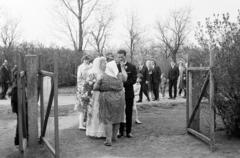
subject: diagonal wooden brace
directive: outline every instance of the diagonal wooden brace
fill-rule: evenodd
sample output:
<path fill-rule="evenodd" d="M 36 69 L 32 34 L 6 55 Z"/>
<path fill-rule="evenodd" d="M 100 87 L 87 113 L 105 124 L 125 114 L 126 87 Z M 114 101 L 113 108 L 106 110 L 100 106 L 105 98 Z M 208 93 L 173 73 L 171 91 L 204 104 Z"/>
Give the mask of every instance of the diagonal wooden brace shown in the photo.
<path fill-rule="evenodd" d="M 198 109 L 200 105 L 200 103 L 203 97 L 204 93 L 205 92 L 208 85 L 209 81 L 210 74 L 208 73 L 203 85 L 201 89 L 201 92 L 198 100 L 196 106 L 195 106 L 191 115 L 189 121 L 187 125 L 187 128 L 189 128 L 191 124 Z"/>

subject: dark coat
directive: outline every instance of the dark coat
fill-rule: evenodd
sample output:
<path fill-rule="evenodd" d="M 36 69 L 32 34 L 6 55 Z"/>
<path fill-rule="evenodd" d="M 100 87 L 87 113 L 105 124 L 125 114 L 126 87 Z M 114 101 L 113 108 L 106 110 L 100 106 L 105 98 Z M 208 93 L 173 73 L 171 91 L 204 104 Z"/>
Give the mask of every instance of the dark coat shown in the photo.
<path fill-rule="evenodd" d="M 6 67 L 2 65 L 0 68 L 0 83 L 6 83 L 10 82 L 10 73 L 8 69 Z"/>
<path fill-rule="evenodd" d="M 152 73 L 152 80 L 153 84 L 159 84 L 161 81 L 161 71 L 160 67 L 156 65 L 153 70 Z"/>
<path fill-rule="evenodd" d="M 175 80 L 177 80 L 179 75 L 179 70 L 178 66 L 175 65 L 174 68 L 171 67 L 168 74 L 168 79 L 172 81 Z"/>
<path fill-rule="evenodd" d="M 133 86 L 136 82 L 137 78 L 137 71 L 136 67 L 132 64 L 128 62 L 125 64 L 125 68 L 128 76 L 127 79 L 128 80 L 124 82 L 125 93 L 125 97 L 126 99 L 130 98 L 134 98 L 135 94 L 134 96 L 134 90 Z M 121 69 L 119 63 L 118 66 L 119 72 L 121 72 Z"/>
<path fill-rule="evenodd" d="M 149 76 L 147 67 L 144 65 L 143 65 L 142 69 L 139 69 L 139 74 L 141 74 L 140 80 L 141 78 L 141 83 L 140 81 L 141 84 L 147 82 L 145 81 L 149 81 Z"/>

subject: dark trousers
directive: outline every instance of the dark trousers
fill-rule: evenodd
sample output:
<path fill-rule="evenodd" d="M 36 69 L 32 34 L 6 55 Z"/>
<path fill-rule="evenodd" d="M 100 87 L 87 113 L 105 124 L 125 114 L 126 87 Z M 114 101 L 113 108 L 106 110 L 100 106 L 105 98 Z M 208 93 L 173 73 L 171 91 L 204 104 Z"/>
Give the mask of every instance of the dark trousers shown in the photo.
<path fill-rule="evenodd" d="M 141 85 L 139 95 L 139 101 L 142 101 L 143 94 L 144 92 L 144 94 L 147 98 L 147 100 L 151 100 L 149 99 L 148 90 L 148 85 L 145 83 L 141 83 Z"/>
<path fill-rule="evenodd" d="M 8 84 L 4 82 L 3 83 L 2 82 L 0 86 L 2 87 L 2 93 L 0 95 L 0 99 L 4 99 L 6 95 L 8 88 Z"/>
<path fill-rule="evenodd" d="M 28 121 L 27 106 L 26 109 L 26 113 L 24 114 L 22 114 L 22 127 L 21 131 L 22 129 L 23 138 L 28 138 Z M 15 145 L 19 145 L 19 128 L 18 130 L 19 126 L 19 113 L 17 112 L 16 111 L 17 119 L 16 131 L 14 143 Z"/>
<path fill-rule="evenodd" d="M 173 98 L 172 93 L 172 88 L 174 88 L 174 98 L 176 98 L 177 94 L 177 79 L 175 80 L 169 80 L 169 97 L 172 98 Z"/>
<path fill-rule="evenodd" d="M 153 86 L 153 93 L 155 97 L 155 100 L 158 100 L 159 98 L 159 83 L 154 83 Z"/>
<path fill-rule="evenodd" d="M 18 121 L 19 123 L 18 118 L 18 114 L 16 112 L 17 116 L 17 120 L 16 131 L 14 143 L 15 145 L 19 145 L 19 133 L 18 126 L 19 126 L 18 123 L 19 125 Z"/>
<path fill-rule="evenodd" d="M 126 118 L 126 123 L 127 124 L 121 123 L 120 124 L 120 128 L 119 132 L 121 136 L 122 135 L 124 134 L 124 129 L 126 124 L 126 134 L 127 134 L 127 135 L 131 133 L 132 123 L 132 116 L 133 108 L 134 98 L 126 98 L 126 106 L 125 110 Z"/>

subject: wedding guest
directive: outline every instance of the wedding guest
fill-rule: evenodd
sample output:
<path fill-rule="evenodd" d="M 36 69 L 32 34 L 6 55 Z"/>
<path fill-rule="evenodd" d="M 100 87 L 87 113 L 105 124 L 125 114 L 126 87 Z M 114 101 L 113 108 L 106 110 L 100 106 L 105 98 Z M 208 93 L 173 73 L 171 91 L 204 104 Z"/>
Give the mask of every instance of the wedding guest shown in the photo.
<path fill-rule="evenodd" d="M 143 60 L 141 63 L 140 61 L 139 70 L 137 81 L 140 83 L 141 87 L 140 85 L 139 100 L 136 102 L 140 103 L 138 102 L 142 102 L 143 93 L 146 96 L 148 101 L 150 101 L 148 90 L 148 85 L 149 81 L 148 70 Z"/>
<path fill-rule="evenodd" d="M 75 107 L 75 109 L 78 109 L 79 113 L 79 124 L 78 128 L 81 130 L 85 130 L 86 129 L 85 125 L 86 126 L 84 122 L 84 118 L 86 118 L 87 111 L 87 107 L 90 101 L 91 95 L 88 90 L 87 87 L 84 87 L 88 75 L 88 71 L 91 69 L 91 65 L 89 61 L 90 61 L 90 56 L 86 55 L 82 57 L 82 63 L 79 67 L 78 65 L 77 76 L 77 86 L 76 95 L 77 101 Z"/>
<path fill-rule="evenodd" d="M 137 105 L 135 100 L 134 102 L 133 109 L 135 112 L 135 123 L 138 124 L 142 124 L 142 123 L 139 119 L 138 110 Z M 141 79 L 137 78 L 137 81 L 134 85 L 134 92 L 135 96 L 138 96 L 140 92 L 141 87 L 140 82 L 139 80 Z"/>
<path fill-rule="evenodd" d="M 179 70 L 175 62 L 171 61 L 171 67 L 168 74 L 169 84 L 169 99 L 175 99 L 177 95 L 177 83 L 179 74 Z M 172 96 L 172 88 L 174 88 L 174 96 Z"/>
<path fill-rule="evenodd" d="M 10 72 L 8 68 L 8 62 L 9 61 L 5 60 L 4 61 L 0 68 L 0 84 L 2 91 L 0 95 L 0 99 L 6 99 L 6 95 L 10 82 Z"/>
<path fill-rule="evenodd" d="M 158 100 L 159 100 L 159 85 L 161 82 L 161 71 L 160 67 L 156 64 L 156 62 L 152 60 L 151 63 L 152 61 L 152 89 L 154 96 L 154 97 L 153 101 Z"/>
<path fill-rule="evenodd" d="M 14 68 L 12 72 L 12 80 L 11 89 L 8 93 L 8 94 L 11 98 L 11 102 L 12 112 L 15 113 L 16 113 L 17 117 L 16 131 L 15 134 L 14 143 L 16 146 L 19 145 L 19 122 L 18 101 L 18 93 L 17 76 L 18 74 L 17 67 Z M 28 136 L 28 126 L 27 121 L 28 117 L 27 113 L 23 114 L 22 112 L 22 118 L 26 118 L 26 120 L 24 122 L 22 119 L 22 125 L 23 129 L 22 130 L 23 134 L 23 138 L 27 138 Z M 26 74 L 22 71 L 19 76 L 22 77 Z M 24 103 L 26 104 L 21 104 L 21 105 L 26 107 L 27 110 L 27 102 Z M 25 96 L 26 96 L 26 91 L 23 91 Z M 24 88 L 23 88 L 24 90 L 26 89 Z"/>
<path fill-rule="evenodd" d="M 184 91 L 184 96 L 186 96 L 186 69 L 183 62 L 180 62 L 179 65 L 179 84 L 178 89 L 179 87 L 179 91 L 178 95 L 181 96 L 182 91 Z"/>
<path fill-rule="evenodd" d="M 100 57 L 100 72 L 97 77 L 97 81 L 94 85 L 94 90 L 96 90 L 100 91 L 99 100 L 99 119 L 103 122 L 105 126 L 106 140 L 104 143 L 107 147 L 112 145 L 112 141 L 116 141 L 117 139 L 117 133 L 119 129 L 120 121 L 121 123 L 124 119 L 124 115 L 125 97 L 123 85 L 123 81 L 125 81 L 127 77 L 127 73 L 126 72 L 123 63 L 121 66 L 121 72 L 116 75 L 116 74 L 113 69 L 114 62 L 110 64 L 109 63 L 108 69 L 110 69 L 110 71 L 106 71 L 107 63 L 107 61 L 105 57 Z M 118 67 L 117 66 L 115 62 L 115 67 Z"/>
<path fill-rule="evenodd" d="M 122 123 L 120 125 L 119 136 L 118 136 L 119 138 L 123 136 L 124 134 L 125 124 L 126 126 L 126 135 L 129 139 L 130 138 L 133 136 L 131 132 L 132 126 L 132 116 L 134 100 L 134 91 L 133 86 L 136 82 L 137 76 L 137 71 L 135 65 L 134 65 L 130 63 L 126 60 L 126 54 L 127 54 L 125 50 L 120 50 L 117 52 L 118 58 L 118 66 L 119 72 L 122 72 L 122 68 L 126 68 L 125 69 L 127 73 L 127 79 L 124 83 L 125 93 L 125 98 L 126 106 L 125 110 L 126 118 L 126 124 Z"/>
<path fill-rule="evenodd" d="M 151 60 L 147 60 L 146 62 L 146 66 L 148 70 L 148 79 L 149 77 L 148 82 L 148 88 L 149 94 L 152 100 L 154 100 L 153 87 L 153 81 L 152 83 L 153 78 L 152 80 L 153 76 L 152 74 L 153 72 L 153 68 L 152 61 Z"/>
<path fill-rule="evenodd" d="M 165 92 L 167 84 L 167 75 L 164 73 L 162 73 L 161 78 L 161 82 L 160 86 L 161 92 L 163 99 L 165 96 Z"/>

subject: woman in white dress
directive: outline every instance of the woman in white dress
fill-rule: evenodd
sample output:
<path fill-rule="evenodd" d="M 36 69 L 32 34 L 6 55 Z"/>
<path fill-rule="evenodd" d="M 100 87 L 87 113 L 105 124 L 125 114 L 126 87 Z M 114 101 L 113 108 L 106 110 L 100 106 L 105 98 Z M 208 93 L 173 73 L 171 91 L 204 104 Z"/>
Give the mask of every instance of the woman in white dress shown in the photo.
<path fill-rule="evenodd" d="M 76 101 L 75 110 L 78 110 L 79 112 L 79 127 L 77 127 L 81 130 L 85 130 L 85 123 L 84 123 L 86 119 L 87 107 L 89 103 L 90 98 L 86 89 L 84 86 L 85 85 L 88 74 L 88 72 L 91 68 L 91 65 L 89 61 L 90 61 L 90 57 L 86 55 L 82 57 L 82 63 L 79 67 L 78 65 L 77 76 L 77 84 L 76 97 Z"/>
<path fill-rule="evenodd" d="M 97 57 L 93 62 L 92 68 L 89 72 L 89 77 L 88 75 L 87 81 L 89 85 L 90 88 L 91 86 L 92 99 L 91 97 L 90 103 L 88 106 L 87 118 L 86 127 L 86 135 L 88 136 L 101 138 L 99 137 L 105 137 L 104 123 L 103 125 L 103 123 L 99 121 L 99 97 L 100 91 L 92 91 L 93 85 L 100 74 L 101 73 L 100 66 L 100 57 Z"/>

